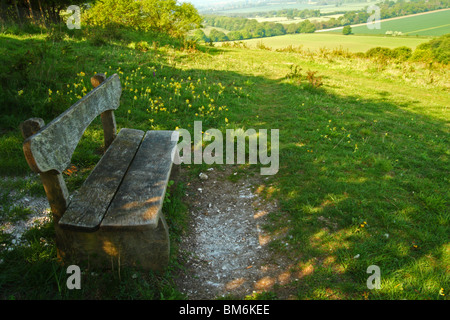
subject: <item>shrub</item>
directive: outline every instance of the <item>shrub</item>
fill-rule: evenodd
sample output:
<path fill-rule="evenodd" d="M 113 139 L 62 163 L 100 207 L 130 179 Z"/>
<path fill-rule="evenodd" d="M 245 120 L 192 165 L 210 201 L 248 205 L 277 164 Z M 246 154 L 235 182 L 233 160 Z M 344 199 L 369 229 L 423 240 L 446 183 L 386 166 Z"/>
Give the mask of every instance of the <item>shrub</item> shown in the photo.
<path fill-rule="evenodd" d="M 137 43 L 135 47 L 136 49 L 136 50 L 140 51 L 145 52 L 149 50 L 150 50 L 150 46 L 147 41 L 141 41 Z"/>
<path fill-rule="evenodd" d="M 431 49 L 424 49 L 416 48 L 416 50 L 415 50 L 410 58 L 411 61 L 421 62 L 425 62 L 428 63 L 433 61 L 434 59 Z"/>
<path fill-rule="evenodd" d="M 290 71 L 286 76 L 287 79 L 296 79 L 301 80 L 302 76 L 301 72 L 302 68 L 297 65 L 290 65 Z"/>
<path fill-rule="evenodd" d="M 411 57 L 412 53 L 412 49 L 408 47 L 407 47 L 404 46 L 393 49 L 391 52 L 393 57 L 402 61 L 406 61 L 407 60 Z"/>
<path fill-rule="evenodd" d="M 313 88 L 318 88 L 322 86 L 323 85 L 322 78 L 323 77 L 316 76 L 317 71 L 307 71 L 307 79 L 309 83 L 309 85 Z"/>
<path fill-rule="evenodd" d="M 366 57 L 373 58 L 392 58 L 393 56 L 391 49 L 383 47 L 377 47 L 369 49 L 366 53 Z"/>
<path fill-rule="evenodd" d="M 420 44 L 413 53 L 410 60 L 417 61 L 429 62 L 436 61 L 447 65 L 450 61 L 450 34 L 446 34 L 438 38 L 433 39 L 428 42 Z"/>
<path fill-rule="evenodd" d="M 429 43 L 434 57 L 436 61 L 446 64 L 450 63 L 450 34 L 446 34 L 436 39 L 431 40 Z"/>
<path fill-rule="evenodd" d="M 262 42 L 264 41 L 258 41 L 257 45 L 256 46 L 258 49 L 271 51 L 272 49 L 272 48 L 267 46 Z"/>

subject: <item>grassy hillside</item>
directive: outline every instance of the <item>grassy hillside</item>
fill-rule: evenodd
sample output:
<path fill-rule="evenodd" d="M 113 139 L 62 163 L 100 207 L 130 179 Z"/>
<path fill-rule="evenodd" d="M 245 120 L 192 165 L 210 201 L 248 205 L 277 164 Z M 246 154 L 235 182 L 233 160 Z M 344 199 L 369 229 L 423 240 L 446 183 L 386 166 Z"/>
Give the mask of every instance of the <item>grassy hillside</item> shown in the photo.
<path fill-rule="evenodd" d="M 120 107 L 116 114 L 118 128 L 157 129 L 192 128 L 194 120 L 201 120 L 204 128 L 279 129 L 280 133 L 280 171 L 257 187 L 266 198 L 279 202 L 279 209 L 269 214 L 270 225 L 266 232 L 284 235 L 271 243 L 272 252 L 292 261 L 289 281 L 270 289 L 270 297 L 302 299 L 448 299 L 449 277 L 449 158 L 449 67 L 444 65 L 363 57 L 339 51 L 265 50 L 242 48 L 197 47 L 192 44 L 147 33 L 143 34 L 127 31 L 108 39 L 87 39 L 75 36 L 1 34 L 2 103 L 10 108 L 2 114 L 0 138 L 0 206 L 1 229 L 9 222 L 27 215 L 28 211 L 15 202 L 21 197 L 44 194 L 39 181 L 27 168 L 21 148 L 22 138 L 17 128 L 20 122 L 32 116 L 43 117 L 47 122 L 90 90 L 89 78 L 97 72 L 118 73 L 124 88 Z M 183 181 L 164 210 L 170 226 L 173 248 L 170 268 L 161 276 L 125 269 L 98 275 L 86 269 L 81 290 L 70 291 L 65 286 L 65 269 L 57 264 L 51 224 L 29 231 L 20 243 L 13 242 L 10 235 L 0 232 L 0 298 L 8 299 L 183 299 L 172 280 L 184 263 L 177 258 L 177 242 L 186 225 L 187 213 L 181 201 Z M 92 124 L 75 153 L 73 163 L 77 172 L 66 172 L 70 192 L 77 188 L 98 159 L 102 146 L 101 123 L 97 121 Z M 381 290 L 369 290 L 366 284 L 367 268 L 373 264 L 381 269 Z M 235 181 L 254 173 L 252 165 L 241 165 Z M 188 170 L 198 174 L 199 167 L 191 166 Z"/>

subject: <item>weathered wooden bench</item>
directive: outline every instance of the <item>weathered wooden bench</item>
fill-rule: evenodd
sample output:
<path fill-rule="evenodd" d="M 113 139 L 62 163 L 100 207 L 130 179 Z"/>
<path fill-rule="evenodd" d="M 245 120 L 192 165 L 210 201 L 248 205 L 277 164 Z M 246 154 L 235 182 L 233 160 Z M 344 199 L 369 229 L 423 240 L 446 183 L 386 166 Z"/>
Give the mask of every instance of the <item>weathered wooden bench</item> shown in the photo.
<path fill-rule="evenodd" d="M 96 75 L 91 79 L 94 89 L 46 126 L 41 119 L 32 118 L 21 124 L 22 133 L 25 139 L 23 146 L 25 157 L 31 169 L 40 175 L 54 217 L 58 255 L 64 263 L 79 264 L 86 262 L 91 266 L 109 267 L 130 265 L 152 270 L 162 270 L 168 264 L 170 247 L 168 228 L 162 212 L 162 207 L 168 182 L 171 178 L 173 159 L 179 134 L 175 131 L 145 131 L 123 128 L 116 136 L 116 126 L 114 112 L 119 106 L 122 89 L 119 78 L 116 74 L 107 79 L 101 75 Z M 104 131 L 105 153 L 83 184 L 70 198 L 63 177 L 64 170 L 70 165 L 72 156 L 87 127 L 100 114 Z"/>

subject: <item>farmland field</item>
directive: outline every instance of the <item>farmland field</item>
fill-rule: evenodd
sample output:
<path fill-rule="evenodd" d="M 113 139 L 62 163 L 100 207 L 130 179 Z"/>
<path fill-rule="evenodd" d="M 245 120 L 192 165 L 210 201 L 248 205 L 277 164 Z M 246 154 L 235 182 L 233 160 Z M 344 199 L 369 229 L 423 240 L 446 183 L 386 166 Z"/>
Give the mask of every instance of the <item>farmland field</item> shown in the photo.
<path fill-rule="evenodd" d="M 259 17 L 255 18 L 251 18 L 249 19 L 254 19 L 258 21 L 259 22 L 268 22 L 285 24 L 285 25 L 294 23 L 298 23 L 307 19 L 305 19 L 297 17 L 293 19 L 289 19 L 286 17 L 272 17 L 268 18 L 262 17 Z M 308 18 L 311 22 L 320 21 L 325 21 L 330 19 L 333 18 L 337 19 L 339 17 L 343 15 L 344 14 L 332 14 L 325 16 Z"/>
<path fill-rule="evenodd" d="M 230 31 L 219 27 L 215 27 L 207 26 L 201 29 L 205 34 L 205 35 L 209 36 L 209 35 L 211 31 L 211 30 L 216 29 L 218 31 L 224 32 L 226 34 L 230 32 Z"/>
<path fill-rule="evenodd" d="M 306 9 L 315 10 L 319 9 L 323 13 L 328 13 L 338 11 L 352 11 L 364 9 L 367 6 L 378 3 L 375 1 L 371 2 L 352 3 L 346 3 L 342 4 L 337 8 L 335 4 L 325 5 L 317 5 L 304 3 L 280 4 L 274 3 L 270 5 L 251 7 L 247 8 L 227 9 L 229 10 L 216 11 L 215 14 L 226 15 L 233 15 L 238 14 L 243 15 L 256 12 L 263 12 L 274 11 L 284 9 Z M 205 12 L 199 11 L 202 13 L 207 13 L 207 11 Z"/>
<path fill-rule="evenodd" d="M 437 36 L 450 33 L 450 9 L 431 13 L 414 15 L 414 16 L 403 17 L 386 21 L 381 21 L 381 29 L 370 29 L 365 25 L 352 27 L 352 32 L 355 34 L 384 34 L 388 31 L 399 31 L 406 35 L 433 36 Z M 334 30 L 329 32 L 339 33 L 342 30 Z"/>
<path fill-rule="evenodd" d="M 313 34 L 305 34 L 285 35 L 281 36 L 246 40 L 242 41 L 250 47 L 255 47 L 259 44 L 262 44 L 273 49 L 278 49 L 287 47 L 291 45 L 295 47 L 301 46 L 305 49 L 316 50 L 322 48 L 332 49 L 341 48 L 350 52 L 365 52 L 371 48 L 379 46 L 391 48 L 406 46 L 414 49 L 421 43 L 429 41 L 429 38 L 379 36 L 375 35 L 371 36 L 345 36 L 341 34 L 325 33 L 317 33 Z"/>

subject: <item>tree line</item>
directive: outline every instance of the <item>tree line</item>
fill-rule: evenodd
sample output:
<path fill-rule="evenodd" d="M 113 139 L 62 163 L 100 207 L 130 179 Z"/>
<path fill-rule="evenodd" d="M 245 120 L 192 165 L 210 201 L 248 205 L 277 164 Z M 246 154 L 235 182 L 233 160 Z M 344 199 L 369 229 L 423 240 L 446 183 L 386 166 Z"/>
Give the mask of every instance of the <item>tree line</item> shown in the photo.
<path fill-rule="evenodd" d="M 319 9 L 304 9 L 288 8 L 290 9 L 273 10 L 265 12 L 252 12 L 244 15 L 249 18 L 254 17 L 252 18 L 261 17 L 267 18 L 274 17 L 285 17 L 288 19 L 293 19 L 298 18 L 305 19 L 313 17 L 320 17 L 321 14 Z"/>
<path fill-rule="evenodd" d="M 58 23 L 62 21 L 60 13 L 62 10 L 66 10 L 70 5 L 81 5 L 87 1 L 83 0 L 0 0 L 0 21 L 4 24 L 18 23 L 20 25 L 30 23 L 46 25 L 52 23 Z"/>
<path fill-rule="evenodd" d="M 120 27 L 138 29 L 146 31 L 151 30 L 177 36 L 183 36 L 187 31 L 200 27 L 202 19 L 197 10 L 192 4 L 183 2 L 179 4 L 177 0 L 92 0 L 88 2 L 84 0 L 0 0 L 0 23 L 8 25 L 10 24 L 47 26 L 64 22 L 64 15 L 70 5 L 79 5 L 81 13 L 81 23 L 88 27 L 111 29 Z"/>
<path fill-rule="evenodd" d="M 203 21 L 204 25 L 214 27 L 208 36 L 201 30 L 196 30 L 192 37 L 197 40 L 202 40 L 207 42 L 211 41 L 215 42 L 220 41 L 232 41 L 256 38 L 268 37 L 298 33 L 313 33 L 316 29 L 313 23 L 308 20 L 305 20 L 298 23 L 293 23 L 288 25 L 284 25 L 280 23 L 266 22 L 259 22 L 255 19 L 237 18 L 209 15 L 204 17 Z M 225 34 L 224 32 L 216 29 L 217 28 L 227 29 L 229 32 Z"/>

